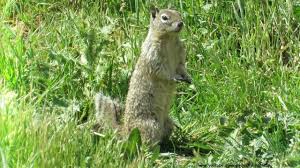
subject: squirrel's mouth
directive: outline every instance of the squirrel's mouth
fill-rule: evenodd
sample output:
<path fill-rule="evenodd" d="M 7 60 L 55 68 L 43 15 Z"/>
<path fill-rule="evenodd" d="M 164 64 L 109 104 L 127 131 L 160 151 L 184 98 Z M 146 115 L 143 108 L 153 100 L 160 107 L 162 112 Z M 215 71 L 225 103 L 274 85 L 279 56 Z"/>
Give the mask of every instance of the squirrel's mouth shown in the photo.
<path fill-rule="evenodd" d="M 177 26 L 174 30 L 174 32 L 180 32 L 182 29 L 182 27 Z"/>

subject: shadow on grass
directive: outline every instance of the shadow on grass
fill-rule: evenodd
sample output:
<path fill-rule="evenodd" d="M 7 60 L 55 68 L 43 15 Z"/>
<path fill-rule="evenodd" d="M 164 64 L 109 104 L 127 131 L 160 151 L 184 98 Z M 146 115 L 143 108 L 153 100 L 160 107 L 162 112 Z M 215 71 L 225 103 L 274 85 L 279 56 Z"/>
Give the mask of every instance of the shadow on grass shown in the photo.
<path fill-rule="evenodd" d="M 191 157 L 195 155 L 196 154 L 204 155 L 206 154 L 215 152 L 215 150 L 210 146 L 205 143 L 207 142 L 202 142 L 198 140 L 196 141 L 189 138 L 181 134 L 177 134 L 169 139 L 167 139 L 163 140 L 163 142 L 159 144 L 159 153 L 173 153 L 179 156 L 186 157 Z M 95 135 L 94 133 L 93 137 L 94 143 L 97 143 L 102 136 L 102 138 L 107 137 L 103 134 L 99 134 Z M 95 125 L 93 129 L 93 131 L 98 132 L 106 132 L 99 125 Z M 136 143 L 136 140 L 134 140 L 130 137 L 134 135 L 140 133 L 134 133 L 136 134 L 131 133 L 131 135 L 124 143 Z M 141 145 L 139 141 L 139 146 Z"/>
<path fill-rule="evenodd" d="M 214 150 L 208 146 L 193 142 L 187 140 L 183 141 L 180 141 L 172 139 L 170 140 L 164 140 L 160 145 L 160 152 L 163 153 L 174 153 L 180 156 L 186 156 L 184 157 L 193 156 L 197 153 L 198 154 L 202 154 L 204 155 L 209 153 L 214 152 Z"/>

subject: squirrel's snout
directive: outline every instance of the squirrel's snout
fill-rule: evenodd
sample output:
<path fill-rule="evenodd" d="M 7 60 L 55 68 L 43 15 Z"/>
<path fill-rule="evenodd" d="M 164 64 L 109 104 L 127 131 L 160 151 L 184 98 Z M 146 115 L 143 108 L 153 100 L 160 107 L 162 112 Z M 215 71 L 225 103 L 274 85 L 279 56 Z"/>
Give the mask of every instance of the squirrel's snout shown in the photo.
<path fill-rule="evenodd" d="M 183 27 L 183 22 L 181 20 L 179 23 L 178 21 L 177 27 L 181 27 L 179 28 Z"/>
<path fill-rule="evenodd" d="M 181 30 L 183 26 L 184 25 L 182 21 L 178 21 L 180 22 L 175 23 L 175 27 L 174 31 L 177 32 L 181 31 Z"/>

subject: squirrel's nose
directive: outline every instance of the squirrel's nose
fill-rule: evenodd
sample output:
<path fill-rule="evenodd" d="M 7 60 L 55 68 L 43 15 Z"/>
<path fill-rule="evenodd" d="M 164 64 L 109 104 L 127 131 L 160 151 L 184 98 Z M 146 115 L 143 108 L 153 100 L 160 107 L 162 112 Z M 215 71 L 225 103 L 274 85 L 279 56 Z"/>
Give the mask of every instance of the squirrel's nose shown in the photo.
<path fill-rule="evenodd" d="M 179 21 L 181 22 L 178 22 L 177 26 L 180 27 L 184 26 L 183 25 L 183 22 Z"/>

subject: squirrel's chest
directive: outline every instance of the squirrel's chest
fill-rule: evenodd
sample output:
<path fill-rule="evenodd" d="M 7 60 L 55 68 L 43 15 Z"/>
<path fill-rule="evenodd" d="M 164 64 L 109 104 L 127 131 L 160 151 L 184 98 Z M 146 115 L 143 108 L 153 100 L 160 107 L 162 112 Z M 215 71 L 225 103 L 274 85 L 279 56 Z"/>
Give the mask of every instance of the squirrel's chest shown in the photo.
<path fill-rule="evenodd" d="M 163 58 L 165 63 L 171 71 L 175 71 L 176 68 L 179 63 L 180 59 L 180 52 L 181 52 L 179 47 L 171 43 L 172 44 L 166 44 L 162 45 L 161 51 L 162 57 Z"/>

